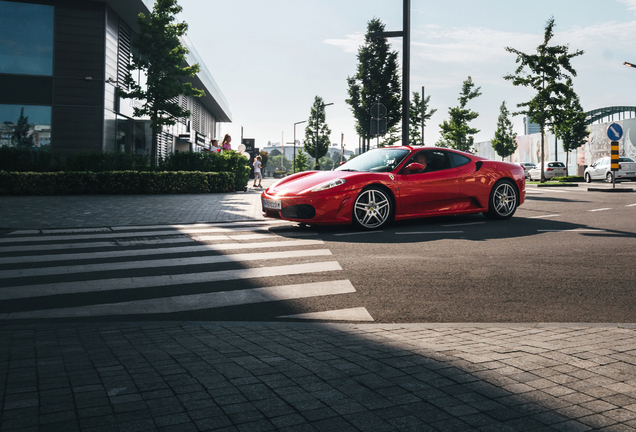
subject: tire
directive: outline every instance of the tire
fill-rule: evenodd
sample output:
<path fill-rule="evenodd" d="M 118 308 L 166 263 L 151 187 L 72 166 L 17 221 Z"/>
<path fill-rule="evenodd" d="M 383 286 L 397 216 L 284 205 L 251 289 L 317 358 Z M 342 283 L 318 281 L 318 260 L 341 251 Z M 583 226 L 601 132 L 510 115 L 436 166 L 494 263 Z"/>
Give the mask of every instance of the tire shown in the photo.
<path fill-rule="evenodd" d="M 484 213 L 485 216 L 491 219 L 500 220 L 509 219 L 515 213 L 519 200 L 518 192 L 514 184 L 510 180 L 504 179 L 496 183 L 493 187 L 490 194 L 488 212 Z"/>
<path fill-rule="evenodd" d="M 356 225 L 363 229 L 370 230 L 379 229 L 387 225 L 391 220 L 393 209 L 393 205 L 392 200 L 388 192 L 376 186 L 372 186 L 363 190 L 358 196 L 355 201 L 353 211 L 353 220 Z"/>
<path fill-rule="evenodd" d="M 586 183 L 591 183 L 592 181 L 591 177 L 589 173 L 585 173 L 585 179 Z"/>
<path fill-rule="evenodd" d="M 610 172 L 609 171 L 606 175 L 606 182 L 611 183 L 613 182 L 613 174 Z"/>

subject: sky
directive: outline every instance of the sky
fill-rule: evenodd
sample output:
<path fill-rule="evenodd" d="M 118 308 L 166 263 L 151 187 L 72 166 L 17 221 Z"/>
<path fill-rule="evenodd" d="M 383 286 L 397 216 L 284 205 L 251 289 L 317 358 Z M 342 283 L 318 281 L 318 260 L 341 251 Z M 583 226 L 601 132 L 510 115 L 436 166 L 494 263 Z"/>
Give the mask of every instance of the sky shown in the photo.
<path fill-rule="evenodd" d="M 385 23 L 387 31 L 402 31 L 402 0 L 234 0 L 230 1 L 178 0 L 184 11 L 177 18 L 189 24 L 188 35 L 228 102 L 233 122 L 221 124 L 220 133 L 232 135 L 234 145 L 240 143 L 240 137 L 255 139 L 257 148 L 265 147 L 269 141 L 291 143 L 294 138 L 294 123 L 308 119 L 315 95 L 334 105 L 326 107 L 326 121 L 332 132 L 331 143 L 340 143 L 343 134 L 347 151 L 357 149 L 359 140 L 355 130 L 355 121 L 348 104 L 347 78 L 356 73 L 358 48 L 363 44 L 368 21 L 376 17 Z M 502 101 L 512 113 L 518 104 L 533 98 L 532 90 L 514 86 L 502 77 L 516 70 L 516 56 L 504 50 L 507 46 L 532 54 L 542 42 L 546 21 L 554 16 L 556 27 L 552 44 L 568 44 L 571 51 L 584 50 L 585 54 L 572 61 L 577 74 L 573 84 L 586 111 L 609 106 L 636 106 L 636 70 L 623 65 L 624 61 L 636 63 L 636 0 L 452 0 L 411 0 L 411 52 L 410 89 L 431 96 L 430 107 L 438 110 L 425 127 L 425 144 L 434 145 L 439 138 L 439 125 L 448 118 L 449 107 L 457 107 L 462 84 L 470 75 L 483 94 L 466 106 L 480 114 L 470 125 L 480 130 L 475 136 L 476 143 L 493 138 Z M 402 38 L 391 38 L 391 44 L 401 60 Z M 522 115 L 513 117 L 516 134 L 523 134 Z M 296 126 L 296 140 L 304 139 L 304 123 Z"/>

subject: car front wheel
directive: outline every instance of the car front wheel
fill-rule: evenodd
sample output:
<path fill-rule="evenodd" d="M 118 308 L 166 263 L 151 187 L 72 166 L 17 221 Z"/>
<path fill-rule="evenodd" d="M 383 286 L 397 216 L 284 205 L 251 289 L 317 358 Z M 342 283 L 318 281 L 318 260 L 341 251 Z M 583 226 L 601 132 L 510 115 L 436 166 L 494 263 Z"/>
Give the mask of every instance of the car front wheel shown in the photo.
<path fill-rule="evenodd" d="M 392 212 L 392 200 L 388 193 L 379 187 L 371 187 L 362 191 L 355 200 L 353 211 L 353 219 L 355 224 L 364 229 L 372 230 L 373 229 L 378 229 L 386 225 L 390 220 Z"/>
<path fill-rule="evenodd" d="M 491 191 L 490 195 L 488 212 L 484 213 L 486 217 L 493 219 L 497 219 L 501 220 L 510 218 L 515 213 L 518 202 L 518 193 L 516 188 L 513 183 L 509 180 L 504 179 L 497 182 Z"/>
<path fill-rule="evenodd" d="M 591 177 L 589 173 L 585 173 L 585 180 L 587 183 L 591 183 L 592 180 Z"/>

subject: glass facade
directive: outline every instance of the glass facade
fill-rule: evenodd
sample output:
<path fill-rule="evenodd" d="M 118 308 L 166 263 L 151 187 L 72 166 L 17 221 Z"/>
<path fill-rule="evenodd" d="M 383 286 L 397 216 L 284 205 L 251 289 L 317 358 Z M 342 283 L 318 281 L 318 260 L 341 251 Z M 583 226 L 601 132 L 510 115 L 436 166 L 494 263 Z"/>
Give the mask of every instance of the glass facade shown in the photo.
<path fill-rule="evenodd" d="M 52 76 L 53 64 L 53 43 L 54 21 L 54 6 L 25 3 L 20 3 L 2 0 L 0 4 L 0 16 L 2 20 L 0 27 L 0 73 L 15 74 Z"/>
<path fill-rule="evenodd" d="M 45 147 L 50 146 L 51 138 L 51 107 L 47 106 L 17 105 L 12 105 L 0 104 L 0 146 L 41 147 Z"/>

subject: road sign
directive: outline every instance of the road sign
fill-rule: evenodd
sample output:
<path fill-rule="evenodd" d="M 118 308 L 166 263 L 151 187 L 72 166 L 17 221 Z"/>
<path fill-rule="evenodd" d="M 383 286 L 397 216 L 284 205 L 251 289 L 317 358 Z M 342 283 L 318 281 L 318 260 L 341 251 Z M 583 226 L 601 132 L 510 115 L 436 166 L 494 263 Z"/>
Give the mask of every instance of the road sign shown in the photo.
<path fill-rule="evenodd" d="M 617 141 L 612 141 L 611 144 L 611 171 L 618 171 L 619 169 L 619 142 Z"/>
<path fill-rule="evenodd" d="M 621 139 L 623 135 L 623 131 L 622 127 L 618 124 L 617 123 L 613 123 L 608 126 L 607 130 L 607 134 L 608 138 L 612 141 L 617 141 Z"/>
<path fill-rule="evenodd" d="M 371 115 L 373 119 L 378 120 L 382 120 L 387 114 L 387 109 L 383 104 L 379 103 L 375 103 L 371 108 Z"/>

